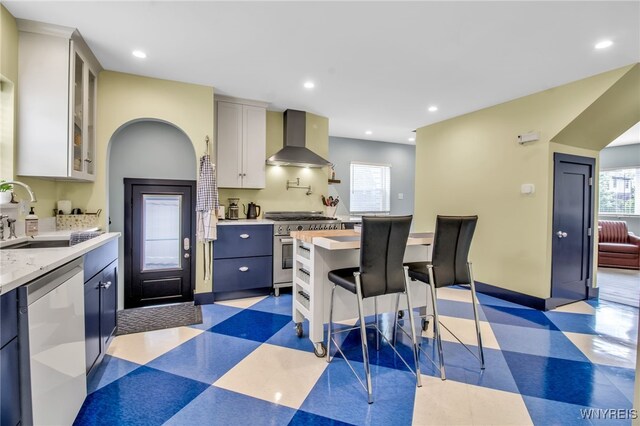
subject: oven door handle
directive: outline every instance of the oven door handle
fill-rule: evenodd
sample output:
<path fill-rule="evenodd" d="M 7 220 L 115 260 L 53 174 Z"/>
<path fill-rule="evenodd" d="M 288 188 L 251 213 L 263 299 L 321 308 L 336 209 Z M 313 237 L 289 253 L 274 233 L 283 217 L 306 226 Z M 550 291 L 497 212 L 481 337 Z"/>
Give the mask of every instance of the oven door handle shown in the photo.
<path fill-rule="evenodd" d="M 280 243 L 286 244 L 290 244 L 293 243 L 293 239 L 291 238 L 281 238 L 280 241 Z"/>

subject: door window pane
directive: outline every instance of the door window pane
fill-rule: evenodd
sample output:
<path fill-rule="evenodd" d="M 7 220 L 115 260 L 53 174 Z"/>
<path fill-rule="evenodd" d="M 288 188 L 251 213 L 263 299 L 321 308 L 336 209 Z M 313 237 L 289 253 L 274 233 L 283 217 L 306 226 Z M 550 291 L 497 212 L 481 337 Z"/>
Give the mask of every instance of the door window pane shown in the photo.
<path fill-rule="evenodd" d="M 143 250 L 142 271 L 165 269 L 175 269 L 181 266 L 181 213 L 182 195 L 163 195 L 143 194 Z"/>

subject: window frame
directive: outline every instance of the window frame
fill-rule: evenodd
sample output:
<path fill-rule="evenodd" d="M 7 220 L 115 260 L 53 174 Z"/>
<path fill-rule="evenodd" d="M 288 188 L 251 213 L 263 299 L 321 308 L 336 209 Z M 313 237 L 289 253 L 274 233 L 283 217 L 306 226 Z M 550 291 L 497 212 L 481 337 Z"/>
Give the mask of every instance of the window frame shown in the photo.
<path fill-rule="evenodd" d="M 598 172 L 598 203 L 597 208 L 598 212 L 598 216 L 628 217 L 640 217 L 640 211 L 631 213 L 615 212 L 604 212 L 600 211 L 601 196 L 600 198 L 601 184 L 600 173 L 607 172 L 622 170 L 636 170 L 640 170 L 640 164 L 635 166 L 624 166 L 616 167 L 600 168 Z M 635 189 L 636 197 L 640 197 L 640 184 Z"/>
<path fill-rule="evenodd" d="M 391 211 L 391 177 L 392 165 L 387 163 L 378 163 L 362 161 L 350 161 L 349 165 L 350 171 L 349 178 L 350 176 L 349 193 L 349 210 L 350 214 L 355 215 L 377 214 L 378 215 L 389 215 Z M 388 169 L 388 177 L 387 200 L 388 210 L 362 210 L 364 211 L 356 210 L 352 210 L 353 196 L 353 165 L 370 166 L 383 168 L 384 167 Z"/>

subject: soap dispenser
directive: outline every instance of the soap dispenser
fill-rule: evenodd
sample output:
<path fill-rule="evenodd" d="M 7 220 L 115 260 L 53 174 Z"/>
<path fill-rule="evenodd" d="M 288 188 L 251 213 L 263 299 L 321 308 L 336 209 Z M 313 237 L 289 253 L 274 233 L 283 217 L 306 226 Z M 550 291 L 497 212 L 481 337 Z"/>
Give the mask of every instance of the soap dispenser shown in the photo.
<path fill-rule="evenodd" d="M 29 214 L 25 218 L 25 236 L 34 236 L 38 234 L 38 216 L 34 212 L 34 207 L 31 207 Z"/>

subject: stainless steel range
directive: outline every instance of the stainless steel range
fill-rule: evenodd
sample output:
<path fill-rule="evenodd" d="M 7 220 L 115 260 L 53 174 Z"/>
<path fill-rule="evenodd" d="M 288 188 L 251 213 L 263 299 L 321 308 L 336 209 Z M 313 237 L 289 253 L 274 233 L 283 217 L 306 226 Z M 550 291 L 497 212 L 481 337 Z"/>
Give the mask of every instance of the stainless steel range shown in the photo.
<path fill-rule="evenodd" d="M 299 211 L 295 212 L 266 212 L 263 217 L 277 222 L 273 225 L 274 231 L 273 260 L 273 283 L 275 295 L 279 297 L 279 288 L 292 287 L 293 275 L 293 240 L 290 236 L 290 231 L 317 230 L 341 229 L 342 225 L 340 221 L 334 218 L 324 216 L 324 213 L 319 211 Z"/>

